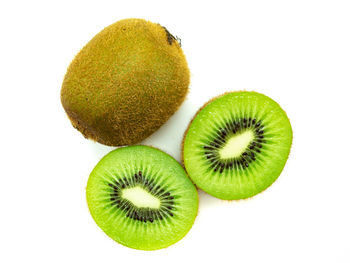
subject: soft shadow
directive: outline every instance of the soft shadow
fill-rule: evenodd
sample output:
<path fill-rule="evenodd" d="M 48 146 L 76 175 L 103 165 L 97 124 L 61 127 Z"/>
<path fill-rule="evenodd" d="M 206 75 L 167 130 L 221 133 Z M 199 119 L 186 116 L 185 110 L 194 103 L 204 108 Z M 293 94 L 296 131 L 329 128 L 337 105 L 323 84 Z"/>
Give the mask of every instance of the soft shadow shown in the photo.
<path fill-rule="evenodd" d="M 219 203 L 223 203 L 227 202 L 227 201 L 219 199 L 208 194 L 202 190 L 198 189 L 199 201 L 199 209 L 205 209 L 213 207 L 216 207 Z"/>
<path fill-rule="evenodd" d="M 172 156 L 180 162 L 181 150 L 181 146 L 184 133 L 186 130 L 189 123 L 192 119 L 197 109 L 191 102 L 190 100 L 185 100 L 179 110 L 158 130 L 148 138 L 141 142 L 141 144 L 153 146 L 158 148 L 164 151 Z"/>
<path fill-rule="evenodd" d="M 189 100 L 185 100 L 184 102 L 177 112 L 158 130 L 148 138 L 137 144 L 149 145 L 160 149 L 164 151 L 172 156 L 180 162 L 181 150 L 181 146 L 184 133 L 186 130 L 189 123 L 197 110 L 197 109 Z M 87 139 L 88 147 L 92 153 L 94 159 L 100 160 L 104 155 L 117 148 L 104 145 Z"/>
<path fill-rule="evenodd" d="M 116 147 L 107 146 L 91 140 L 87 140 L 88 142 L 88 147 L 91 151 L 92 155 L 93 158 L 99 161 L 100 159 L 108 153 L 116 148 Z"/>

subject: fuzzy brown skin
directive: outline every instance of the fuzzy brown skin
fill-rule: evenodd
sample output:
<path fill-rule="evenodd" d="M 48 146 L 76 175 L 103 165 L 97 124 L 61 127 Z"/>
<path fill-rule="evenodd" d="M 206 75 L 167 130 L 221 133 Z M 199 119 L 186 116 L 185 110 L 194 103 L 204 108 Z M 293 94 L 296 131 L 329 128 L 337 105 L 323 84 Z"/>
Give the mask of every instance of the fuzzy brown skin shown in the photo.
<path fill-rule="evenodd" d="M 149 136 L 164 124 L 178 109 L 186 97 L 190 80 L 188 65 L 179 43 L 166 29 L 159 25 L 140 19 L 125 19 L 107 27 L 94 37 L 78 54 L 72 62 L 68 69 L 63 82 L 61 92 L 61 102 L 73 126 L 81 132 L 85 137 L 110 146 L 120 146 L 138 143 Z"/>

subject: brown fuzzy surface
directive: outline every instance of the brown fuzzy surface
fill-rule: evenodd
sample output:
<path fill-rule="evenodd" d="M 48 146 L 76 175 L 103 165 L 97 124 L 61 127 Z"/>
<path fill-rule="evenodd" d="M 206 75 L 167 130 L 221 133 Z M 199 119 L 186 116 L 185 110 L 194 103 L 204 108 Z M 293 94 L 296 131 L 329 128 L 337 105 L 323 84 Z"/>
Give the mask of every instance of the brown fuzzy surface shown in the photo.
<path fill-rule="evenodd" d="M 138 143 L 152 134 L 174 114 L 183 102 L 188 92 L 190 76 L 186 59 L 178 42 L 173 37 L 170 42 L 169 32 L 161 26 L 141 19 L 125 19 L 107 27 L 95 36 L 78 54 L 71 63 L 64 78 L 61 91 L 61 102 L 73 126 L 81 132 L 85 137 L 99 142 L 106 145 L 115 146 L 128 145 Z"/>

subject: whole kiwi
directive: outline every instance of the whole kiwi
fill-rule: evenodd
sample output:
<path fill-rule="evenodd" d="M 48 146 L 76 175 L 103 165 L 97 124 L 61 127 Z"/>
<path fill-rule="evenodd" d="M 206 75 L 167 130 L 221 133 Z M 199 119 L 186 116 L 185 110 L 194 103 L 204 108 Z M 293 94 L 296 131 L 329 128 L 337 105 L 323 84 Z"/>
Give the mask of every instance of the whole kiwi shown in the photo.
<path fill-rule="evenodd" d="M 77 55 L 71 63 L 64 78 L 61 91 L 61 102 L 73 126 L 81 132 L 85 137 L 109 146 L 118 146 L 138 143 L 153 133 L 172 116 L 183 102 L 187 93 L 190 80 L 189 68 L 178 39 L 171 35 L 165 27 L 142 19 L 125 19 L 108 26 L 95 36 Z"/>

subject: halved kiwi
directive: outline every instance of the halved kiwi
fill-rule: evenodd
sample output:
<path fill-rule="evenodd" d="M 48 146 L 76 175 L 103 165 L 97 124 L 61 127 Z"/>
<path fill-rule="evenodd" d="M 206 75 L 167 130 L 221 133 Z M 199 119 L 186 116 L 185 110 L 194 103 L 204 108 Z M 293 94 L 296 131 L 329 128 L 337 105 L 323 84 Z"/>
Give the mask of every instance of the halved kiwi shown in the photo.
<path fill-rule="evenodd" d="M 290 122 L 286 114 L 278 104 L 270 98 L 262 94 L 242 91 L 225 94 L 208 102 L 197 114 L 189 126 L 185 135 L 183 145 L 183 158 L 185 167 L 192 180 L 199 188 L 216 197 L 229 200 L 247 198 L 253 196 L 269 187 L 278 177 L 284 167 L 290 151 L 292 140 L 292 130 Z"/>
<path fill-rule="evenodd" d="M 86 192 L 89 209 L 94 220 L 106 234 L 119 243 L 132 248 L 144 250 L 153 250 L 167 247 L 180 240 L 190 229 L 194 222 L 198 208 L 198 195 L 196 189 L 180 164 L 170 156 L 159 150 L 146 146 L 130 146 L 117 149 L 109 153 L 96 165 L 89 178 Z"/>

